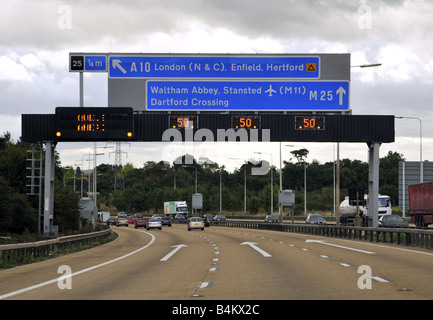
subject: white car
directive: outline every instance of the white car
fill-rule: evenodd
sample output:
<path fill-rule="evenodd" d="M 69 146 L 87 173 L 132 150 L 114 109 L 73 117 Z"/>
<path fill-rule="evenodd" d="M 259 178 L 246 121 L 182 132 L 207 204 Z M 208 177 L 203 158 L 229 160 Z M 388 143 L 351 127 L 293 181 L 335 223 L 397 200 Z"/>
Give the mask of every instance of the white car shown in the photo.
<path fill-rule="evenodd" d="M 191 229 L 199 229 L 204 230 L 204 222 L 202 218 L 200 217 L 192 217 L 189 219 L 188 226 L 188 231 L 191 231 Z"/>
<path fill-rule="evenodd" d="M 162 228 L 162 223 L 160 218 L 150 218 L 147 222 L 146 229 L 148 230 L 152 228 L 158 228 L 160 231 Z"/>

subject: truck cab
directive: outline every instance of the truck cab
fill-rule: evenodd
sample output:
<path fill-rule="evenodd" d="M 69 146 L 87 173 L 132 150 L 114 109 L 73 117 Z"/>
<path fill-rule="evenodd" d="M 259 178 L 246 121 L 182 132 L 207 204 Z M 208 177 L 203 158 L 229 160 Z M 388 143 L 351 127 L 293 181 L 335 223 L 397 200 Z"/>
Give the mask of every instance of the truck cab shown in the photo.
<path fill-rule="evenodd" d="M 388 215 L 392 214 L 391 201 L 390 197 L 386 195 L 379 195 L 378 213 L 379 217 L 379 218 L 384 215 Z"/>

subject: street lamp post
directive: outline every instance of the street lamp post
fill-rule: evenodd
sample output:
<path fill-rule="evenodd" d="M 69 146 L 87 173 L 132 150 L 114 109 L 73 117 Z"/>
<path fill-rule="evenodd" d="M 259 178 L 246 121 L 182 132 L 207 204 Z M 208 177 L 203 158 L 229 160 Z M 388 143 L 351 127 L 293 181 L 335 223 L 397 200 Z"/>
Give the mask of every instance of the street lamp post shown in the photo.
<path fill-rule="evenodd" d="M 273 164 L 273 157 L 271 153 L 258 152 L 254 152 L 254 153 L 259 154 L 265 154 L 270 155 L 271 159 L 271 179 L 270 177 L 271 181 L 270 183 L 271 185 L 271 213 L 272 215 L 274 211 L 273 208 L 273 172 L 272 168 Z"/>
<path fill-rule="evenodd" d="M 372 64 L 355 65 L 350 67 L 353 67 L 365 68 L 370 67 L 377 67 L 383 65 L 380 63 L 374 63 Z"/>
<path fill-rule="evenodd" d="M 420 183 L 424 182 L 423 181 L 423 174 L 422 151 L 422 119 L 421 119 L 417 117 L 396 116 L 395 118 L 402 119 L 414 119 L 419 121 L 420 125 L 420 161 L 419 159 L 420 165 Z"/>
<path fill-rule="evenodd" d="M 247 197 L 246 180 L 246 174 L 247 168 L 246 164 L 248 163 L 245 163 L 244 176 L 244 214 L 246 215 L 247 210 L 246 201 Z M 229 158 L 232 160 L 243 160 L 245 159 L 237 158 Z"/>
<path fill-rule="evenodd" d="M 422 148 L 422 121 L 420 118 L 414 117 L 397 116 L 394 118 L 401 119 L 414 119 L 419 121 L 420 125 L 420 161 L 419 159 L 420 167 L 420 183 L 424 182 L 423 181 L 423 175 Z M 404 172 L 403 170 L 403 205 L 402 203 L 403 211 L 403 217 L 407 216 L 406 215 L 405 201 L 406 191 Z"/>
<path fill-rule="evenodd" d="M 335 209 L 336 223 L 338 227 L 340 224 L 340 218 L 341 214 L 339 204 L 340 206 L 340 152 L 340 144 L 341 143 L 337 142 L 337 153 L 335 179 L 336 177 L 336 186 L 334 203 Z M 378 67 L 382 65 L 381 63 L 373 63 L 371 64 L 355 65 L 350 67 L 368 68 L 371 67 Z"/>
<path fill-rule="evenodd" d="M 279 164 L 280 170 L 279 174 L 280 178 L 280 186 L 279 191 L 281 195 L 282 189 L 282 154 L 281 141 L 279 144 L 279 158 L 280 163 Z M 281 223 L 283 220 L 283 212 L 281 203 L 279 201 L 279 217 Z M 294 145 L 284 145 L 287 147 L 294 147 Z"/>
<path fill-rule="evenodd" d="M 198 191 L 197 186 L 197 167 L 195 166 L 181 165 L 184 167 L 191 167 L 195 168 L 195 192 L 197 195 L 197 189 Z"/>

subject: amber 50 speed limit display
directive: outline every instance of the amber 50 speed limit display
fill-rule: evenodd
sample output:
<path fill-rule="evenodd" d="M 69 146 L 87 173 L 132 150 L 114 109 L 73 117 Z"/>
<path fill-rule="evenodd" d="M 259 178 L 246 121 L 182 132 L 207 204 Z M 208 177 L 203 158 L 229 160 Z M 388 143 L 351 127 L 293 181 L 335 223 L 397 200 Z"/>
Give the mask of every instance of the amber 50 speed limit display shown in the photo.
<path fill-rule="evenodd" d="M 179 115 L 177 116 L 169 116 L 169 128 L 176 129 L 186 129 L 184 128 L 191 129 L 197 129 L 198 127 L 198 116 L 183 115 Z"/>
<path fill-rule="evenodd" d="M 248 129 L 260 129 L 261 127 L 261 117 L 259 116 L 232 116 L 232 128 L 235 129 L 239 129 L 243 128 Z"/>
<path fill-rule="evenodd" d="M 296 116 L 295 119 L 295 130 L 325 130 L 325 117 L 321 116 Z"/>

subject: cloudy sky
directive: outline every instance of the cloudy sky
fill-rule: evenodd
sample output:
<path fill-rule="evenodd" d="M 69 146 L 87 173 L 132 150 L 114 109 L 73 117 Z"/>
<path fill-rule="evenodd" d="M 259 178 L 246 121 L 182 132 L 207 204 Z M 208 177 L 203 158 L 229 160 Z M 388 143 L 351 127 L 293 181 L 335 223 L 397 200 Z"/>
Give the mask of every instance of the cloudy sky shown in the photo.
<path fill-rule="evenodd" d="M 0 0 L 0 134 L 9 131 L 16 142 L 21 134 L 21 114 L 38 113 L 53 114 L 56 106 L 79 106 L 79 74 L 69 72 L 69 52 L 194 53 L 351 53 L 351 66 L 373 63 L 383 63 L 379 68 L 351 68 L 350 99 L 353 114 L 392 115 L 422 119 L 423 160 L 433 159 L 433 129 L 430 123 L 433 118 L 433 1 L 407 0 L 308 0 L 304 1 L 286 0 L 123 0 L 78 0 L 70 1 L 40 0 Z M 259 151 L 273 154 L 273 162 L 278 164 L 278 143 L 271 143 L 255 145 L 244 143 L 231 148 L 214 144 L 188 151 L 198 157 L 203 155 L 227 166 L 242 164 L 229 158 L 261 158 L 253 152 Z M 420 160 L 420 120 L 407 118 L 396 120 L 396 143 L 381 145 L 380 157 L 392 150 L 401 153 L 408 161 Z M 164 153 L 160 144 L 146 143 L 122 144 L 123 163 L 132 162 L 137 168 L 147 161 L 172 161 L 178 154 Z M 107 74 L 84 73 L 84 106 L 107 106 Z M 290 159 L 290 151 L 300 147 L 309 149 L 308 161 L 316 159 L 323 163 L 335 159 L 335 147 L 333 143 L 311 144 L 287 143 L 296 147 L 283 147 L 283 159 Z M 59 143 L 57 147 L 62 165 L 73 165 L 94 147 L 93 143 Z M 367 144 L 341 144 L 341 157 L 367 161 Z M 104 152 L 105 156 L 98 156 L 98 163 L 114 163 L 114 153 L 101 148 L 107 144 L 98 142 L 98 152 Z"/>

